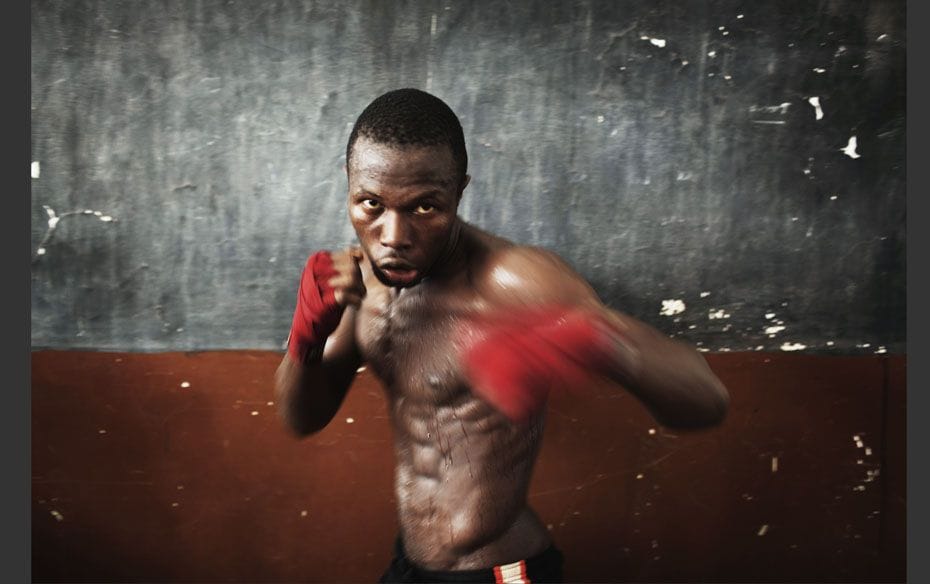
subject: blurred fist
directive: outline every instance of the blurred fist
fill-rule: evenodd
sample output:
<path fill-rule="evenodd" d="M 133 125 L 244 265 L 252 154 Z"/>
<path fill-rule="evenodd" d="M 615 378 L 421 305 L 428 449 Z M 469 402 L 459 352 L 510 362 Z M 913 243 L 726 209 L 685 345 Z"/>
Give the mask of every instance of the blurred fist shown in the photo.
<path fill-rule="evenodd" d="M 343 250 L 331 252 L 333 275 L 329 277 L 327 284 L 332 289 L 336 303 L 343 308 L 350 305 L 358 307 L 367 293 L 359 265 L 364 256 L 360 248 L 350 247 Z"/>

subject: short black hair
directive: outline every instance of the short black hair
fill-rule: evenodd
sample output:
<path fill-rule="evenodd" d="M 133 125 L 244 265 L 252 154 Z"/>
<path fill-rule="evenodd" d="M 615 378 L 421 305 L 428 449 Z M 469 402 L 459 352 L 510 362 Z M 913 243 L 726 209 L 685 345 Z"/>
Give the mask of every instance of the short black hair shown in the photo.
<path fill-rule="evenodd" d="M 377 143 L 401 146 L 412 145 L 428 146 L 445 144 L 449 146 L 461 180 L 465 178 L 467 171 L 467 155 L 462 127 L 458 118 L 448 105 L 440 99 L 426 92 L 413 88 L 404 88 L 390 91 L 378 97 L 367 106 L 355 122 L 346 147 L 346 164 L 349 165 L 354 145 L 359 137 L 363 136 Z"/>

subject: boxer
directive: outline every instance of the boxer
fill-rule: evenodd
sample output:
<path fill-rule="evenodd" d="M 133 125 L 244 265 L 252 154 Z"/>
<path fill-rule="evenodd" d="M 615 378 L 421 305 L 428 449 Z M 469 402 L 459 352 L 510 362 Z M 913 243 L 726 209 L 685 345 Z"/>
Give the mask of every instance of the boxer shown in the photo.
<path fill-rule="evenodd" d="M 692 346 L 671 339 L 646 324 L 603 305 L 590 285 L 557 255 L 544 249 L 518 245 L 460 220 L 456 212 L 469 179 L 465 144 L 460 121 L 443 101 L 419 90 L 404 89 L 389 92 L 374 100 L 358 118 L 347 143 L 348 214 L 358 238 L 358 247 L 312 253 L 303 270 L 287 350 L 275 378 L 276 403 L 286 424 L 300 436 L 322 430 L 336 414 L 360 365 L 365 363 L 384 384 L 397 462 L 394 481 L 400 527 L 394 558 L 381 581 L 561 581 L 562 557 L 545 526 L 527 503 L 528 485 L 543 431 L 546 399 L 554 391 L 580 390 L 599 381 L 633 393 L 663 426 L 694 428 L 721 423 L 729 403 L 727 390 Z"/>

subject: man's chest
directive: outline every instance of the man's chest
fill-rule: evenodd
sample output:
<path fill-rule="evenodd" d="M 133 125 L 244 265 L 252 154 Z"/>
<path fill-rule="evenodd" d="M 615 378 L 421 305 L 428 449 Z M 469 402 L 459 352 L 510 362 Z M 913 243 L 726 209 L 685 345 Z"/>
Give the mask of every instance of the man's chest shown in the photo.
<path fill-rule="evenodd" d="M 394 391 L 409 397 L 420 397 L 439 402 L 452 397 L 463 388 L 460 364 L 461 345 L 459 341 L 463 327 L 467 326 L 467 311 L 464 303 L 454 296 L 431 293 L 427 290 L 406 290 L 395 296 L 388 291 L 375 291 L 368 296 L 362 306 L 356 325 L 356 336 L 362 357 L 376 374 Z"/>

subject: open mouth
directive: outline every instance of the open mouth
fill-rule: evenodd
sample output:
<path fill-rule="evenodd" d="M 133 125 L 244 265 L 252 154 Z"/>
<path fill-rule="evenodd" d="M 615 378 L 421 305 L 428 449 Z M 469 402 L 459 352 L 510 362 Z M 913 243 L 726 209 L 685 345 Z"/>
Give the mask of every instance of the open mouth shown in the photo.
<path fill-rule="evenodd" d="M 391 262 L 380 265 L 379 269 L 384 276 L 389 280 L 391 285 L 400 286 L 408 285 L 416 280 L 419 274 L 418 270 L 408 264 L 396 263 Z"/>

